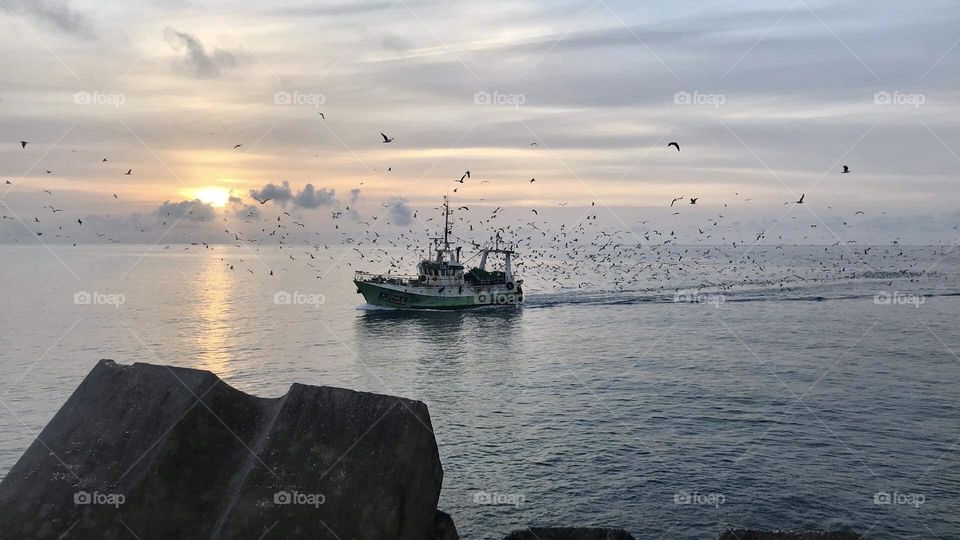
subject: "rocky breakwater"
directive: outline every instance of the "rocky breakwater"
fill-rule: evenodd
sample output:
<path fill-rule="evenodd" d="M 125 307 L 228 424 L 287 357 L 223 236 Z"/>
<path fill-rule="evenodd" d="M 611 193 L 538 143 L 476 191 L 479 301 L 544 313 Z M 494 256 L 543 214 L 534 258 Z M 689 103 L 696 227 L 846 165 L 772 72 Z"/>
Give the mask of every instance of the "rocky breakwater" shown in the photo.
<path fill-rule="evenodd" d="M 208 371 L 144 364 L 122 365 L 104 359 L 92 370 L 0 484 L 0 529 L 4 538 L 127 538 L 230 539 L 234 538 L 403 539 L 457 538 L 450 516 L 437 512 L 443 473 L 427 407 L 419 401 L 337 388 L 293 384 L 285 396 L 270 399 L 252 396 L 232 388 Z"/>

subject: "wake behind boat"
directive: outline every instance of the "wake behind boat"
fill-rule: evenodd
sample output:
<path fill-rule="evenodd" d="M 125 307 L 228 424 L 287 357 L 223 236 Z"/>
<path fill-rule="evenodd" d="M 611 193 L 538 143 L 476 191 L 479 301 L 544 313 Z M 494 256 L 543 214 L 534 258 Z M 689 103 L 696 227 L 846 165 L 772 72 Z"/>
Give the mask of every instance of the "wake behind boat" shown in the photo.
<path fill-rule="evenodd" d="M 450 247 L 449 201 L 444 198 L 444 234 L 442 238 L 434 238 L 430 252 L 435 255 L 418 263 L 416 276 L 402 276 L 389 273 L 379 274 L 357 271 L 354 278 L 358 293 L 363 295 L 368 304 L 387 307 L 413 309 L 458 309 L 494 305 L 513 305 L 523 302 L 522 279 L 516 279 L 512 270 L 512 260 L 515 253 L 513 244 L 502 244 L 498 236 L 493 245 L 481 248 L 477 254 L 480 258 L 478 266 L 466 271 L 461 259 L 462 246 Z M 491 256 L 502 258 L 502 270 L 488 270 Z"/>

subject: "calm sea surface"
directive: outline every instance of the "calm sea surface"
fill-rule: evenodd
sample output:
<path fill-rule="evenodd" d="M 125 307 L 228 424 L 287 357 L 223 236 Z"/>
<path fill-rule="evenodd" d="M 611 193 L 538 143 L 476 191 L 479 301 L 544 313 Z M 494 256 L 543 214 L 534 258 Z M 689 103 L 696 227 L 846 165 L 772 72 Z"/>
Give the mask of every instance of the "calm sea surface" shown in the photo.
<path fill-rule="evenodd" d="M 349 250 L 337 248 L 316 258 L 316 266 L 325 269 L 333 257 L 349 256 L 322 276 L 282 251 L 171 246 L 26 247 L 0 247 L 0 382 L 0 473 L 4 475 L 99 359 L 170 364 L 212 370 L 236 388 L 262 396 L 281 396 L 292 382 L 345 387 L 418 399 L 428 403 L 445 471 L 440 507 L 452 514 L 464 538 L 500 538 L 510 529 L 531 525 L 605 525 L 626 527 L 639 538 L 710 538 L 726 527 L 801 528 L 852 528 L 878 538 L 960 538 L 960 258 L 933 248 L 873 249 L 869 264 L 854 276 L 836 274 L 837 253 L 825 248 L 756 249 L 767 276 L 740 288 L 725 287 L 722 276 L 673 275 L 668 285 L 654 277 L 624 293 L 594 288 L 548 289 L 533 275 L 527 281 L 528 302 L 522 307 L 418 313 L 365 308 L 350 281 Z M 675 293 L 674 288 L 710 282 L 713 288 Z M 276 304 L 274 295 L 287 292 L 295 302 Z M 511 504 L 479 504 L 487 499 Z"/>

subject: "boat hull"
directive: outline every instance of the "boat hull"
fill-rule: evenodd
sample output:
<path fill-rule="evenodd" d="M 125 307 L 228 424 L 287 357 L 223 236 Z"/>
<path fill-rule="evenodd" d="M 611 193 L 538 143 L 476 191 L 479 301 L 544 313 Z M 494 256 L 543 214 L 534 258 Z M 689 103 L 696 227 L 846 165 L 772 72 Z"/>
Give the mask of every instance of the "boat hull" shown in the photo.
<path fill-rule="evenodd" d="M 413 287 L 401 285 L 355 281 L 358 291 L 370 305 L 402 309 L 464 309 L 478 307 L 500 305 L 515 305 L 523 302 L 522 290 L 492 287 L 486 287 L 479 289 L 464 286 L 462 291 L 452 288 L 442 291 L 434 287 Z"/>

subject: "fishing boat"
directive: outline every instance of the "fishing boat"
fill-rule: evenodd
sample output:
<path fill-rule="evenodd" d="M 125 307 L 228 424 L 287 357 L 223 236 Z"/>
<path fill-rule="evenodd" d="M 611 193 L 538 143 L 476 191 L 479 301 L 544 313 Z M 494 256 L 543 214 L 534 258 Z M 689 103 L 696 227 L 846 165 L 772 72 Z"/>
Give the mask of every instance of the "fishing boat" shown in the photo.
<path fill-rule="evenodd" d="M 476 254 L 467 261 L 461 262 L 462 246 L 452 246 L 449 240 L 451 231 L 449 201 L 444 197 L 444 232 L 442 237 L 431 238 L 430 256 L 423 259 L 417 266 L 417 275 L 405 276 L 390 273 L 378 274 L 361 271 L 356 272 L 354 279 L 358 294 L 362 294 L 368 304 L 385 307 L 407 309 L 460 309 L 487 306 L 520 304 L 523 300 L 522 279 L 517 279 L 512 270 L 515 245 L 501 241 L 498 234 L 490 245 L 481 247 Z M 494 259 L 502 260 L 502 270 L 488 269 L 488 264 L 495 263 Z M 464 264 L 479 256 L 478 265 L 468 270 Z"/>

